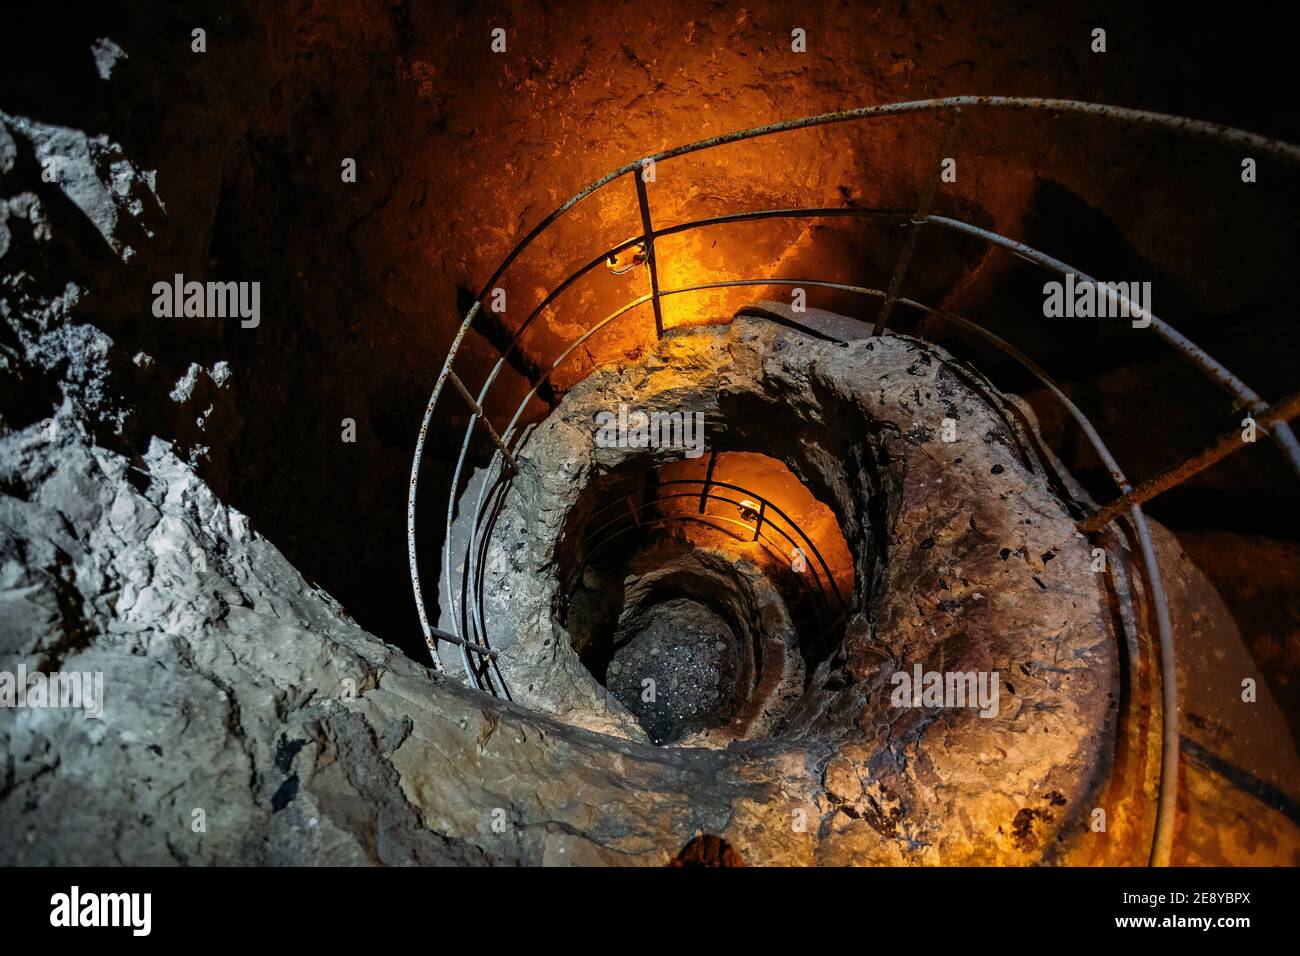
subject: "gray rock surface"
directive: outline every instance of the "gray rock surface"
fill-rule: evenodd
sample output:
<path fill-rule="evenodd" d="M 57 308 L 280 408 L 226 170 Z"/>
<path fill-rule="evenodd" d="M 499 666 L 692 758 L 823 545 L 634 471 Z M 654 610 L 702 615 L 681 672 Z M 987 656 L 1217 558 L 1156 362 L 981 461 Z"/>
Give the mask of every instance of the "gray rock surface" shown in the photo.
<path fill-rule="evenodd" d="M 681 81 L 630 123 L 626 104 L 642 73 L 612 91 L 587 64 L 628 52 L 624 11 L 606 9 L 517 97 L 518 76 L 481 66 L 467 98 L 495 103 L 488 121 L 438 92 L 438 76 L 463 60 L 457 35 L 441 30 L 441 12 L 395 9 L 388 21 L 357 4 L 303 11 L 303 27 L 268 69 L 265 31 L 225 37 L 226 80 L 211 76 L 160 110 L 149 154 L 172 184 L 163 203 L 155 170 L 140 167 L 113 135 L 0 113 L 0 667 L 103 673 L 104 715 L 90 720 L 74 709 L 0 709 L 0 863 L 665 863 L 698 832 L 721 833 L 751 863 L 1052 861 L 1078 829 L 1058 808 L 1046 759 L 1065 752 L 1066 801 L 1107 775 L 1105 754 L 1088 754 L 1096 710 L 1057 718 L 1052 707 L 1095 654 L 1079 635 L 1063 631 L 1032 655 L 1020 716 L 998 732 L 1075 733 L 1025 750 L 1029 767 L 945 721 L 883 724 L 863 702 L 881 677 L 879 654 L 952 647 L 954 616 L 996 650 L 1030 645 L 1039 602 L 1080 599 L 1077 623 L 1093 612 L 1091 593 L 1059 559 L 1047 561 L 1061 517 L 999 438 L 989 452 L 1007 460 L 998 498 L 1029 509 L 997 575 L 960 574 L 952 555 L 993 564 L 980 536 L 1010 531 L 981 510 L 921 508 L 927 486 L 956 473 L 921 455 L 889 491 L 898 503 L 895 550 L 882 566 L 868 519 L 855 509 L 851 446 L 808 449 L 803 468 L 847 512 L 864 570 L 919 602 L 856 634 L 819 680 L 797 741 L 746 741 L 724 750 L 652 747 L 465 692 L 363 631 L 191 468 L 228 480 L 231 445 L 257 461 L 244 479 L 266 518 L 299 528 L 326 509 L 335 518 L 306 534 L 298 553 L 343 578 L 356 555 L 329 547 L 371 521 L 363 508 L 402 482 L 409 446 L 400 409 L 422 403 L 429 355 L 440 352 L 458 282 L 490 272 L 519 229 L 505 219 L 467 231 L 446 208 L 504 209 L 524 223 L 620 161 L 642 153 L 648 131 L 677 126 L 707 133 L 836 106 L 865 87 L 889 90 L 890 56 L 849 78 L 827 47 L 812 74 L 756 65 L 700 126 L 690 47 L 703 42 L 725 53 L 716 75 L 743 73 L 749 16 L 720 29 L 692 22 L 685 47 L 663 44 Z M 263 330 L 262 348 L 225 347 L 239 374 L 213 353 L 219 330 L 130 329 L 148 301 L 140 282 L 205 265 L 217 233 L 249 256 L 244 267 L 273 270 L 276 290 L 301 311 Z M 853 136 L 871 162 L 823 148 L 807 188 L 789 192 L 766 150 L 741 159 L 744 176 L 719 167 L 696 193 L 664 191 L 665 221 L 746 180 L 759 195 L 731 196 L 738 207 L 813 202 L 817 184 L 866 205 L 910 201 L 930 146 L 919 138 Z M 337 457 L 313 440 L 289 469 L 276 441 L 346 411 L 376 433 L 362 479 L 303 494 L 304 481 Z M 81 53 L 109 89 L 116 119 L 177 75 L 177 53 L 131 54 L 106 36 Z M 363 181 L 343 197 L 332 191 L 341 131 L 365 127 L 377 101 L 400 103 L 394 128 L 362 158 Z M 560 94 L 603 119 L 564 133 L 577 165 L 518 161 L 544 152 L 531 117 Z M 1030 154 L 984 175 L 994 223 L 1016 234 L 1039 160 Z M 1136 240 L 1166 262 L 1217 264 L 1234 233 L 1184 229 L 1175 245 L 1155 221 Z M 996 634 L 974 605 L 990 581 L 1023 605 L 1015 628 Z M 1073 176 L 1089 203 L 1153 186 L 1114 178 L 1107 168 Z M 761 373 L 818 386 L 839 376 L 792 362 L 783 345 Z M 764 273 L 800 233 L 775 233 L 736 267 Z M 969 68 L 947 51 L 915 74 L 924 86 Z M 962 800 L 989 778 L 1011 779 L 971 816 Z M 935 449 L 896 414 L 883 471 L 904 438 Z M 913 24 L 895 20 L 882 44 L 911 53 Z M 1146 798 L 1137 775 L 1130 833 L 1140 852 Z M 267 237 L 269 198 L 283 199 L 286 236 Z M 527 45 L 547 43 L 541 11 L 519 33 Z M 524 285 L 542 285 L 563 262 L 545 257 Z M 778 105 L 752 91 L 774 81 L 795 94 Z M 1002 37 L 1002 16 L 979 14 L 979 35 Z M 1244 821 L 1259 807 L 1242 803 L 1242 845 L 1261 846 Z M 572 481 L 576 455 L 558 461 L 553 482 Z M 496 357 L 485 340 L 471 343 L 475 365 Z M 260 386 L 236 415 L 231 391 Z M 584 209 L 575 230 L 593 229 L 600 213 Z M 373 534 L 369 558 L 388 553 L 383 533 Z M 859 41 L 843 30 L 830 40 L 847 52 Z M 665 20 L 645 43 L 681 33 Z M 888 169 L 888 181 L 863 180 L 861 168 Z M 312 71 L 337 77 L 323 98 Z M 1201 785 L 1194 797 L 1212 807 L 1217 789 Z M 1087 127 L 1067 135 L 1085 146 L 1097 134 Z M 425 302 L 440 303 L 439 321 L 427 321 Z M 429 247 L 449 250 L 430 271 Z M 1202 586 L 1191 568 L 1175 580 Z M 932 828 L 953 807 L 950 830 Z M 297 353 L 316 337 L 320 355 Z"/>
<path fill-rule="evenodd" d="M 53 444 L 35 426 L 0 438 L 3 487 L 28 493 L 0 496 L 0 670 L 90 671 L 104 674 L 104 715 L 94 720 L 73 709 L 0 709 L 0 864 L 260 864 L 665 862 L 699 830 L 724 828 L 742 804 L 752 816 L 775 790 L 710 751 L 673 753 L 596 736 L 469 692 L 436 677 L 356 627 L 329 597 L 311 587 L 240 514 L 224 506 L 164 445 L 155 442 L 137 464 L 88 444 L 68 430 Z"/>

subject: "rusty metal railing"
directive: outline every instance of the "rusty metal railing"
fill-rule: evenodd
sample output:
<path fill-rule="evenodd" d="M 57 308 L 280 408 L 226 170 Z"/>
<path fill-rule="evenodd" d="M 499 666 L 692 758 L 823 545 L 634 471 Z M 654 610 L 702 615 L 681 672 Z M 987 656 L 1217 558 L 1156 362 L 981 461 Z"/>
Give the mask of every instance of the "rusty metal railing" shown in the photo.
<path fill-rule="evenodd" d="M 438 643 L 457 646 L 467 678 L 482 690 L 508 697 L 483 615 L 483 565 L 496 517 L 516 466 L 511 447 L 527 405 L 569 356 L 602 329 L 649 302 L 658 336 L 664 333 L 661 301 L 668 296 L 729 287 L 781 285 L 832 289 L 880 298 L 883 302 L 872 332 L 884 335 L 894 305 L 912 308 L 956 324 L 984 338 L 1043 382 L 1081 429 L 1116 484 L 1120 497 L 1079 524 L 1094 533 L 1102 521 L 1126 512 L 1136 535 L 1157 623 L 1163 705 L 1161 779 L 1151 863 L 1169 863 L 1179 748 L 1174 638 L 1162 579 L 1140 497 L 1087 417 L 1043 371 L 1010 344 L 969 320 L 897 295 L 920 229 L 935 226 L 972 236 L 1060 274 L 1073 273 L 1083 282 L 1094 280 L 1064 262 L 1019 241 L 955 219 L 929 214 L 939 170 L 932 169 L 915 210 L 874 210 L 836 207 L 753 210 L 656 228 L 642 171 L 647 165 L 731 143 L 808 128 L 889 116 L 946 111 L 951 119 L 944 141 L 949 144 L 961 110 L 1000 109 L 1075 115 L 1189 136 L 1300 166 L 1300 147 L 1215 123 L 1107 105 L 1057 99 L 987 96 L 960 96 L 858 108 L 764 125 L 673 148 L 624 166 L 595 181 L 549 214 L 518 242 L 484 284 L 454 336 L 421 420 L 412 464 L 407 503 L 408 558 L 417 613 L 434 668 L 442 669 Z M 707 226 L 777 218 L 825 218 L 858 217 L 907 222 L 911 231 L 886 291 L 815 279 L 743 279 L 661 289 L 655 240 Z M 597 255 L 553 288 L 517 329 L 475 397 L 453 370 L 453 363 L 485 299 L 525 249 L 575 205 L 628 174 L 634 178 L 641 232 Z M 493 428 L 484 411 L 485 398 L 524 334 L 539 316 L 579 280 L 608 259 L 633 247 L 644 247 L 650 292 L 630 301 L 584 332 L 537 378 L 502 433 Z M 443 562 L 447 614 L 460 630 L 451 642 L 429 622 L 417 557 L 416 506 L 423 454 L 435 408 L 449 378 L 472 410 L 449 492 Z M 1269 433 L 1293 470 L 1300 476 L 1300 446 L 1285 419 L 1295 411 L 1287 401 L 1272 407 L 1238 377 L 1172 326 L 1120 296 L 1123 305 L 1146 319 L 1164 341 L 1184 355 L 1246 407 L 1272 425 Z M 475 427 L 481 419 L 502 467 L 485 469 L 468 523 L 468 537 L 458 586 L 450 553 L 456 502 Z M 1156 492 L 1172 487 L 1189 474 L 1186 462 L 1170 468 Z M 1221 458 L 1236 448 L 1220 443 Z"/>
<path fill-rule="evenodd" d="M 698 487 L 699 491 L 675 491 L 646 498 L 640 502 L 614 501 L 599 508 L 587 517 L 588 526 L 604 515 L 614 511 L 614 516 L 596 527 L 582 538 L 579 563 L 569 577 L 568 591 L 572 589 L 595 554 L 617 539 L 650 526 L 675 522 L 695 522 L 716 527 L 716 521 L 738 528 L 783 561 L 788 562 L 795 556 L 764 531 L 775 532 L 788 546 L 815 560 L 807 565 L 824 611 L 822 625 L 829 628 L 845 615 L 849 607 L 821 551 L 809 535 L 775 503 L 756 492 L 739 485 L 713 478 L 711 473 L 704 479 L 672 479 L 657 482 L 656 489 Z M 704 505 L 708 502 L 716 502 L 740 508 L 751 502 L 759 507 L 752 522 L 707 512 Z M 684 500 L 701 503 L 699 512 L 660 512 L 658 517 L 642 519 L 641 515 L 667 502 Z M 739 499 L 715 492 L 719 488 L 736 493 Z M 624 524 L 630 516 L 632 524 Z"/>

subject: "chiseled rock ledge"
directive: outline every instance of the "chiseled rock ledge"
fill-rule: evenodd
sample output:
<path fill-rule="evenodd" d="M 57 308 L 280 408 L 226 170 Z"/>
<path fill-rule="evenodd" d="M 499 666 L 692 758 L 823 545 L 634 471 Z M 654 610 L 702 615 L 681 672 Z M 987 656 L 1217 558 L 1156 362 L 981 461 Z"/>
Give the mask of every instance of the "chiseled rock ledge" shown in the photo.
<path fill-rule="evenodd" d="M 822 742 L 748 743 L 723 750 L 664 748 L 604 736 L 468 692 L 391 651 L 353 623 L 158 442 L 136 464 L 86 443 L 70 425 L 52 442 L 35 426 L 0 438 L 3 579 L 0 614 L 4 666 L 104 672 L 106 705 L 99 721 L 73 710 L 27 709 L 0 712 L 2 863 L 641 863 L 666 864 L 699 832 L 721 834 L 749 863 L 908 862 L 900 842 L 837 809 L 861 797 L 844 783 L 859 752 Z M 801 809 L 807 828 L 791 826 Z"/>

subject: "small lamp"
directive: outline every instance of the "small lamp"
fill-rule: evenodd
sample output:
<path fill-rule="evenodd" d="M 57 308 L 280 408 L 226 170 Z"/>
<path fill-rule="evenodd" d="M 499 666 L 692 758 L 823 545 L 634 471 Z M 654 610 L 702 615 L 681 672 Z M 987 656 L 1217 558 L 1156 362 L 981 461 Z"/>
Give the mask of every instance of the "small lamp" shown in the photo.
<path fill-rule="evenodd" d="M 646 262 L 648 255 L 645 242 L 640 242 L 631 248 L 632 256 L 621 266 L 617 254 L 612 254 L 606 258 L 606 266 L 613 275 L 622 275 Z"/>

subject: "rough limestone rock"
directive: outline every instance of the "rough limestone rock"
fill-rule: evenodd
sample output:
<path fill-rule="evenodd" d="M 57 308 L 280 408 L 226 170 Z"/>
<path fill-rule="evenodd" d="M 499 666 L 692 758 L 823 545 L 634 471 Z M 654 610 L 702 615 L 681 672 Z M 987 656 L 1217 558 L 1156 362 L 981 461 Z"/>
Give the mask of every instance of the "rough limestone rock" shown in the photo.
<path fill-rule="evenodd" d="M 985 820 L 958 831 L 974 851 L 920 846 L 908 824 L 918 808 L 861 785 L 873 746 L 848 747 L 810 733 L 799 741 L 742 743 L 728 749 L 660 748 L 596 734 L 468 692 L 430 674 L 357 628 L 160 443 L 153 443 L 136 462 L 89 444 L 72 421 L 53 431 L 36 424 L 3 436 L 3 470 L 4 666 L 103 672 L 106 705 L 99 721 L 68 710 L 25 709 L 0 713 L 0 748 L 6 756 L 0 806 L 5 862 L 224 862 L 314 863 L 667 862 L 698 832 L 719 833 L 750 863 L 893 862 L 978 859 L 998 846 L 1026 862 L 1040 857 L 1036 829 L 1015 823 L 1029 802 L 1003 810 L 1004 838 Z M 791 827 L 797 811 L 810 823 Z"/>
<path fill-rule="evenodd" d="M 1058 860 L 1051 837 L 1070 837 L 1084 782 L 1067 760 L 1066 806 L 1037 788 L 1041 767 L 1012 766 L 943 720 L 882 727 L 866 701 L 881 677 L 876 654 L 962 646 L 945 614 L 981 626 L 975 599 L 987 582 L 950 556 L 988 557 L 975 526 L 914 508 L 925 484 L 956 473 L 912 452 L 913 469 L 895 474 L 902 435 L 847 436 L 847 446 L 787 450 L 827 499 L 843 503 L 876 589 L 918 587 L 916 614 L 866 607 L 877 633 L 852 632 L 792 737 L 716 749 L 649 746 L 466 692 L 361 629 L 225 501 L 241 498 L 298 562 L 385 625 L 390 643 L 412 633 L 398 514 L 372 508 L 405 484 L 411 428 L 455 322 L 458 289 L 490 273 L 518 236 L 565 197 L 615 166 L 675 142 L 850 105 L 1005 86 L 1030 69 L 1035 92 L 1073 96 L 1096 89 L 1101 67 L 1063 55 L 1056 32 L 998 10 L 935 11 L 920 30 L 943 41 L 919 47 L 917 13 L 876 17 L 864 44 L 858 8 L 843 5 L 804 63 L 754 41 L 787 29 L 786 5 L 765 3 L 738 14 L 705 6 L 687 22 L 643 23 L 617 3 L 588 11 L 521 10 L 512 22 L 512 63 L 464 58 L 465 14 L 448 30 L 443 9 L 334 2 L 296 10 L 293 31 L 270 31 L 240 3 L 206 75 L 182 42 L 194 15 L 188 6 L 120 14 L 126 26 L 16 77 L 35 118 L 0 115 L 0 668 L 102 672 L 103 718 L 55 709 L 0 710 L 0 863 L 665 863 L 684 855 L 756 863 L 894 863 Z M 838 202 L 898 206 L 913 202 L 936 129 L 887 123 L 819 132 L 812 150 L 762 141 L 675 182 L 667 166 L 655 209 L 662 222 L 738 209 Z M 1180 177 L 1115 177 L 1111 164 L 1052 162 L 1032 149 L 964 165 L 961 213 L 1010 235 L 1041 235 L 1030 201 L 1056 197 L 1050 224 L 1067 234 L 1076 214 L 1176 205 Z M 1229 272 L 1250 297 L 1287 278 L 1204 203 L 1183 230 L 1141 215 L 1123 229 L 1141 255 L 1210 294 Z M 1210 761 L 1183 770 L 1194 813 L 1187 861 L 1296 862 L 1294 830 L 1260 839 L 1260 802 L 1222 786 Z M 252 346 L 211 321 L 161 328 L 147 321 L 149 282 L 180 271 L 199 279 L 262 275 L 277 310 Z M 692 243 L 685 257 L 720 275 L 835 272 L 812 226 L 772 227 L 758 243 Z M 1038 550 L 1060 519 L 1010 453 L 1001 494 L 1042 508 L 1002 564 L 1028 609 L 1038 575 L 1051 602 L 1074 587 L 1076 570 Z M 1139 859 L 1148 833 L 1154 712 L 1131 724 L 1123 778 L 1132 806 L 1088 852 L 1088 863 Z M 1053 729 L 1052 703 L 1081 679 L 1086 651 L 1067 630 L 1026 660 L 1031 674 L 1016 682 L 1020 725 Z M 634 206 L 605 197 L 578 208 L 561 240 L 619 241 L 638 223 Z M 1050 129 L 1057 159 L 1128 149 L 1130 134 L 1083 123 Z M 973 819 L 957 812 L 944 839 L 926 844 L 928 824 L 986 777 L 1010 780 Z M 964 276 L 954 308 L 997 286 L 996 258 L 949 250 Z M 561 312 L 519 363 L 533 370 L 603 302 Z M 897 246 L 843 233 L 838 265 L 891 269 Z M 895 502 L 890 551 L 846 486 L 853 477 Z M 371 453 L 343 465 L 316 431 L 352 414 Z M 539 291 L 573 266 L 544 248 L 515 283 Z M 360 182 L 340 193 L 334 158 L 370 130 Z M 32 100 L 33 88 L 64 89 L 78 62 L 100 80 L 63 101 Z M 1036 126 L 992 117 L 974 142 L 1022 141 Z M 467 339 L 466 365 L 483 371 L 509 328 Z M 856 476 L 835 464 L 868 438 L 886 458 Z M 1286 206 L 1248 198 L 1247 228 L 1288 217 Z M 1203 749 L 1241 727 L 1198 711 Z M 1136 102 L 1132 81 L 1111 73 L 1106 101 Z M 337 543 L 355 540 L 375 575 L 356 585 L 357 553 Z M 1134 432 L 1134 457 L 1148 444 L 1167 460 L 1161 436 Z M 438 436 L 455 453 L 460 422 L 449 415 Z M 1084 734 L 1032 746 L 1031 755 L 1066 749 Z M 1012 52 L 975 65 L 965 53 L 997 46 Z M 1203 592 L 1205 580 L 1180 570 L 1173 585 Z M 383 129 L 373 124 L 375 102 L 391 104 Z M 532 515 L 552 534 L 564 514 Z M 989 653 L 1026 638 L 1013 628 Z M 1193 606 L 1202 628 L 1219 613 Z M 450 70 L 468 81 L 445 92 Z"/>
<path fill-rule="evenodd" d="M 664 412 L 702 412 L 730 448 L 765 447 L 839 512 L 858 568 L 855 613 L 842 646 L 819 666 L 777 738 L 795 754 L 810 740 L 834 742 L 837 752 L 824 795 L 827 807 L 844 807 L 849 819 L 866 819 L 909 859 L 950 863 L 1054 855 L 1092 807 L 1108 766 L 1117 700 L 1117 644 L 1104 585 L 1091 569 L 1091 550 L 993 391 L 934 347 L 900 336 L 840 343 L 787 330 L 760 318 L 739 316 L 730 326 L 675 331 L 644 362 L 597 373 L 576 387 L 518 451 L 521 472 L 509 486 L 487 550 L 484 595 L 486 624 L 514 699 L 580 722 L 602 713 L 603 690 L 581 665 L 553 609 L 559 606 L 565 551 L 576 546 L 568 517 L 595 478 L 638 459 L 647 468 L 682 454 L 677 448 L 599 448 L 594 440 L 596 414 L 619 403 Z M 922 670 L 998 673 L 1001 708 L 990 718 L 973 709 L 899 708 L 892 702 L 894 673 Z M 832 826 L 823 853 L 846 852 Z M 943 420 L 955 420 L 957 441 L 940 440 Z"/>

